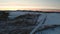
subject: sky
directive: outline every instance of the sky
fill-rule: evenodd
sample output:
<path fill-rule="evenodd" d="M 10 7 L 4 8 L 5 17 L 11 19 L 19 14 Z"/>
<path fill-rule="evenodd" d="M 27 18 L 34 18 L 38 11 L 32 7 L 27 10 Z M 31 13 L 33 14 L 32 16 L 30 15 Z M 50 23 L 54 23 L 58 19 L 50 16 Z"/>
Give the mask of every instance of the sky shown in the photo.
<path fill-rule="evenodd" d="M 0 0 L 0 10 L 34 10 L 47 9 L 60 9 L 60 0 Z"/>

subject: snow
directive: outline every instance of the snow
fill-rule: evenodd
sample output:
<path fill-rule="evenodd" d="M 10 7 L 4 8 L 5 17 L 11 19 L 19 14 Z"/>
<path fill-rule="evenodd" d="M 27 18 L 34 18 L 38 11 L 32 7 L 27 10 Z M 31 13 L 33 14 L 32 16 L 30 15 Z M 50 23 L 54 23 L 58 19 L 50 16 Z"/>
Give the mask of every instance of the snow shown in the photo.
<path fill-rule="evenodd" d="M 60 14 L 56 13 L 47 13 L 47 18 L 46 19 L 48 20 L 46 20 L 44 25 L 60 25 Z"/>
<path fill-rule="evenodd" d="M 39 13 L 29 12 L 9 12 L 9 16 L 8 17 L 12 19 L 13 19 L 18 16 L 26 14 L 37 14 Z"/>
<path fill-rule="evenodd" d="M 52 28 L 45 30 L 37 32 L 35 33 L 38 34 L 60 34 L 60 27 L 55 27 L 57 28 Z"/>
<path fill-rule="evenodd" d="M 43 25 L 41 26 L 45 25 L 49 26 L 47 25 L 60 25 L 60 14 L 58 13 L 40 13 L 28 12 L 10 12 L 9 18 L 13 19 L 17 16 L 18 16 L 30 13 L 31 14 L 41 14 L 41 17 L 40 15 L 37 21 L 40 23 L 43 18 L 45 18 L 45 16 L 47 16 L 45 21 Z M 49 29 L 42 31 L 37 32 L 36 34 L 42 34 L 40 33 L 45 34 L 60 34 L 60 27 L 55 27 L 57 28 L 52 28 L 55 30 Z M 38 24 L 38 23 L 37 22 L 37 24 Z"/>
<path fill-rule="evenodd" d="M 43 24 L 46 25 L 56 25 L 54 24 L 60 25 L 60 14 L 58 13 L 39 13 L 35 12 L 37 13 L 31 12 L 10 12 L 9 15 L 10 13 L 9 18 L 12 19 L 13 19 L 18 16 L 30 13 L 31 14 L 40 14 L 42 15 L 38 17 L 40 18 L 36 21 L 40 22 L 40 20 L 41 20 L 46 16 L 47 16 L 46 19 L 45 23 Z"/>

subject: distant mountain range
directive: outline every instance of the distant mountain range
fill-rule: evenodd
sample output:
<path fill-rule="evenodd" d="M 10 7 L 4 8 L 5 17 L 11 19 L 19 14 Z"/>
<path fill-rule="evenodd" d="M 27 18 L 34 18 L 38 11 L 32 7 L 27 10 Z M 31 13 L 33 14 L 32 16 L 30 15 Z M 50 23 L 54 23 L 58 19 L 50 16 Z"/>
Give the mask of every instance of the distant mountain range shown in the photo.
<path fill-rule="evenodd" d="M 37 9 L 39 10 L 35 9 L 37 10 L 0 10 L 1 11 L 28 11 L 31 12 L 29 11 L 35 12 L 33 11 L 38 12 L 60 12 L 60 9 Z"/>

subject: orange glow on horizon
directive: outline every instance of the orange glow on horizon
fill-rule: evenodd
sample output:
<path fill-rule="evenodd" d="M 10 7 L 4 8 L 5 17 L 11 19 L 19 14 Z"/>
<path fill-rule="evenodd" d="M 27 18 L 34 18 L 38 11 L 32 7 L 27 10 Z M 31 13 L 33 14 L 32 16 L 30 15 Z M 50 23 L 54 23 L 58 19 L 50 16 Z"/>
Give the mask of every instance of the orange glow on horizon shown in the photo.
<path fill-rule="evenodd" d="M 23 7 L 1 7 L 0 10 L 32 10 L 37 11 L 35 10 L 40 11 L 60 11 L 60 9 L 48 9 L 36 8 L 32 7 L 32 8 L 27 7 L 29 8 Z"/>
<path fill-rule="evenodd" d="M 0 10 L 40 10 L 40 8 L 0 8 Z"/>

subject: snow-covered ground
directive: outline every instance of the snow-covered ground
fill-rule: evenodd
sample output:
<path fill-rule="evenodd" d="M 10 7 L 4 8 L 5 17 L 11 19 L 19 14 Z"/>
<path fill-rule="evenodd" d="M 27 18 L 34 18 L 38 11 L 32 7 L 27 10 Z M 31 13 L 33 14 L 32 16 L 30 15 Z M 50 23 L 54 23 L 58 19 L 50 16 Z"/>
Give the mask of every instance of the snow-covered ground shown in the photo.
<path fill-rule="evenodd" d="M 30 13 L 31 14 L 41 14 L 41 17 L 40 15 L 38 21 L 39 21 L 43 18 L 45 17 L 43 16 L 47 16 L 46 19 L 46 20 L 44 24 L 45 25 L 51 25 L 56 24 L 60 25 L 60 14 L 58 13 L 43 13 L 31 12 L 12 12 L 8 13 L 10 14 L 9 18 L 12 19 L 13 19 L 18 16 Z"/>
<path fill-rule="evenodd" d="M 10 12 L 9 15 L 10 13 L 9 17 L 10 19 L 14 19 L 17 15 L 18 16 L 30 13 L 31 14 L 41 14 L 39 17 L 38 21 L 37 19 L 38 23 L 36 24 L 40 23 L 43 18 L 45 18 L 46 15 L 46 17 L 45 22 L 43 19 L 44 23 L 43 25 L 41 24 L 43 26 L 47 25 L 45 26 L 54 25 L 60 25 L 60 13 L 43 13 L 31 12 Z M 53 28 L 56 30 L 49 29 L 37 32 L 36 34 L 59 34 L 60 32 L 60 27 L 55 27 L 57 28 Z"/>
<path fill-rule="evenodd" d="M 47 13 L 47 17 L 44 25 L 60 25 L 60 14 L 58 13 Z"/>
<path fill-rule="evenodd" d="M 57 28 L 52 28 L 41 31 L 36 32 L 36 34 L 60 34 L 60 27 L 55 27 Z"/>

